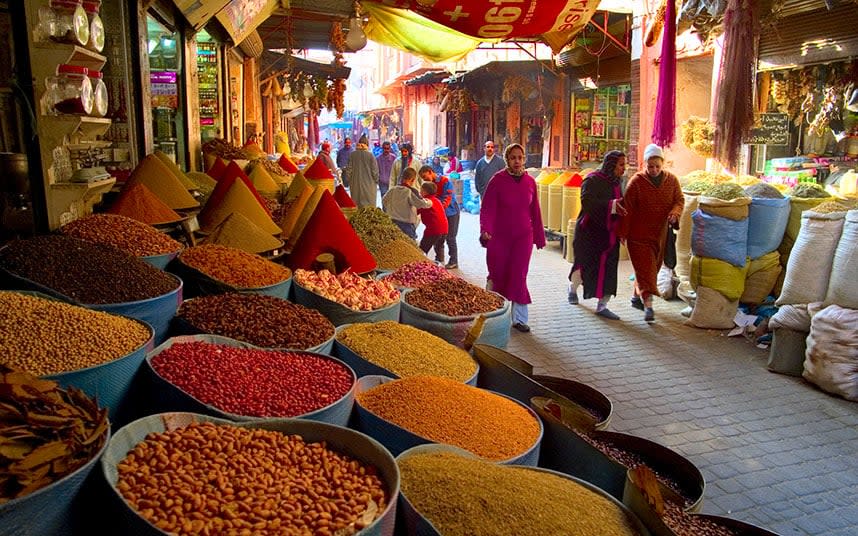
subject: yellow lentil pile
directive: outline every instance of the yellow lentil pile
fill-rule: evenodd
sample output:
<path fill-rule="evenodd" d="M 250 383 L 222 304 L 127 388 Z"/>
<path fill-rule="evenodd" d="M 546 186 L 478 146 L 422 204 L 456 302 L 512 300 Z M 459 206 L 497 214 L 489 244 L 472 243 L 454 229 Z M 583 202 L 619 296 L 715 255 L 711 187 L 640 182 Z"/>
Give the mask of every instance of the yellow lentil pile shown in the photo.
<path fill-rule="evenodd" d="M 450 453 L 439 452 L 409 455 L 398 461 L 401 473 L 401 491 L 419 513 L 431 521 L 440 534 L 478 536 L 563 535 L 598 536 L 633 536 L 639 534 L 624 511 L 611 501 L 571 480 L 545 472 L 525 468 L 499 465 Z"/>
<path fill-rule="evenodd" d="M 430 376 L 414 376 L 383 384 L 357 395 L 357 399 L 362 406 L 378 416 L 411 432 L 434 442 L 458 446 L 486 459 L 501 461 L 521 455 L 533 446 L 539 436 L 540 426 L 537 420 L 524 408 L 511 400 L 493 393 L 446 378 Z"/>
<path fill-rule="evenodd" d="M 205 244 L 184 250 L 179 258 L 185 264 L 217 280 L 239 289 L 256 288 L 273 285 L 284 281 L 291 277 L 291 271 L 287 268 L 267 260 L 259 256 L 236 248 L 212 244 Z"/>
<path fill-rule="evenodd" d="M 405 240 L 398 239 L 370 250 L 378 265 L 378 268 L 394 270 L 408 263 L 419 261 L 425 261 L 426 258 L 422 251 L 411 243 Z"/>
<path fill-rule="evenodd" d="M 62 234 L 90 242 L 112 246 L 136 256 L 151 256 L 177 252 L 182 249 L 182 244 L 151 226 L 128 217 L 114 214 L 94 214 L 65 224 L 60 230 Z"/>
<path fill-rule="evenodd" d="M 142 324 L 134 320 L 42 298 L 11 292 L 0 292 L 0 362 L 12 368 L 22 370 L 38 376 L 57 374 L 102 364 L 124 356 L 139 348 L 150 338 L 150 331 Z"/>
<path fill-rule="evenodd" d="M 161 530 L 180 535 L 219 534 L 308 534 L 324 536 L 355 533 L 375 520 L 371 513 L 374 506 L 380 514 L 387 506 L 385 485 L 376 474 L 376 469 L 330 449 L 323 443 L 307 443 L 299 436 L 272 431 L 206 423 L 198 423 L 167 432 L 150 434 L 119 463 L 117 488 L 133 509 Z"/>
<path fill-rule="evenodd" d="M 341 330 L 337 335 L 337 340 L 361 357 L 378 366 L 388 370 L 401 378 L 420 375 L 440 376 L 463 382 L 471 378 L 477 370 L 476 363 L 467 352 L 431 334 L 417 328 L 392 321 L 384 321 L 375 323 L 363 323 L 353 324 Z"/>

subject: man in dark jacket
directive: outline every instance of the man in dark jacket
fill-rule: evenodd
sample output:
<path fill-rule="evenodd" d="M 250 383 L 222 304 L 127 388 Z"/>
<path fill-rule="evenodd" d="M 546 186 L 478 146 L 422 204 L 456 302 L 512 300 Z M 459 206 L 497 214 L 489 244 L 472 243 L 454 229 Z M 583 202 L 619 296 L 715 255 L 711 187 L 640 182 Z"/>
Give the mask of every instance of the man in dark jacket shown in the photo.
<path fill-rule="evenodd" d="M 481 199 L 483 198 L 489 181 L 493 175 L 505 167 L 504 160 L 500 157 L 495 155 L 495 146 L 493 141 L 490 140 L 485 143 L 485 156 L 478 160 L 475 169 L 475 177 L 474 175 L 475 186 L 479 194 Z"/>
<path fill-rule="evenodd" d="M 344 144 L 342 148 L 338 150 L 336 157 L 336 165 L 342 172 L 342 176 L 341 178 L 343 183 L 347 188 L 349 185 L 349 180 L 348 180 L 346 168 L 348 164 L 350 155 L 353 151 L 351 138 L 347 137 L 344 140 Z"/>

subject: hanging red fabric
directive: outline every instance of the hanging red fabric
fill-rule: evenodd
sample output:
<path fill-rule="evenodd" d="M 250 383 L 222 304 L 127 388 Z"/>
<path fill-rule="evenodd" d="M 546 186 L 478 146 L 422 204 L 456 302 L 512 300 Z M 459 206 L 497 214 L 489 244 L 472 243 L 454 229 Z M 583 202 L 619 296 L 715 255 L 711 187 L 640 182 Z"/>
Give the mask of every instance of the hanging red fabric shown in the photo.
<path fill-rule="evenodd" d="M 652 142 L 663 147 L 671 145 L 675 139 L 676 121 L 676 9 L 674 0 L 668 0 L 666 5 L 664 33 L 662 37 L 662 46 L 659 67 L 659 83 L 653 129 L 651 138 Z"/>

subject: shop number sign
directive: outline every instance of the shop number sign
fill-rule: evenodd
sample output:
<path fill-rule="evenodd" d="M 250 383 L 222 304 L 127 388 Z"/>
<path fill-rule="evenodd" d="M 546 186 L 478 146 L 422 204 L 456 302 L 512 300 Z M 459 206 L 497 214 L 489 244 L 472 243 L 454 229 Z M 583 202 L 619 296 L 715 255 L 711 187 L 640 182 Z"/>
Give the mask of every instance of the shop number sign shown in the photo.
<path fill-rule="evenodd" d="M 751 145 L 767 145 L 784 146 L 789 144 L 790 136 L 789 125 L 790 127 L 790 120 L 788 114 L 774 113 L 762 113 L 759 118 L 759 125 L 751 130 L 746 139 L 745 143 Z"/>
<path fill-rule="evenodd" d="M 479 38 L 496 39 L 537 36 L 549 32 L 566 32 L 577 33 L 587 24 L 601 0 L 418 0 L 374 0 L 394 7 L 413 10 L 434 21 L 468 35 Z"/>

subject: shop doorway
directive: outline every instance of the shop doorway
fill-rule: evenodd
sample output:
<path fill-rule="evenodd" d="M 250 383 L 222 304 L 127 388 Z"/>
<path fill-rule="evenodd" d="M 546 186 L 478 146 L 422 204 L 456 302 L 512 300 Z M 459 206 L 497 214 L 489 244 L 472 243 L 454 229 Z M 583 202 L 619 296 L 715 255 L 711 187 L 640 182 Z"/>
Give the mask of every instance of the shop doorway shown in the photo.
<path fill-rule="evenodd" d="M 187 150 L 185 138 L 186 126 L 186 116 L 183 111 L 184 93 L 182 69 L 184 45 L 181 34 L 175 27 L 150 12 L 147 16 L 147 47 L 150 71 L 149 78 L 151 97 L 153 139 L 154 149 L 161 151 L 183 168 L 188 167 L 185 158 Z"/>

